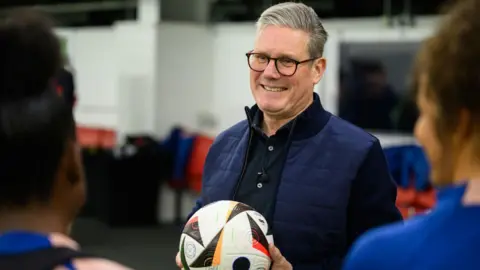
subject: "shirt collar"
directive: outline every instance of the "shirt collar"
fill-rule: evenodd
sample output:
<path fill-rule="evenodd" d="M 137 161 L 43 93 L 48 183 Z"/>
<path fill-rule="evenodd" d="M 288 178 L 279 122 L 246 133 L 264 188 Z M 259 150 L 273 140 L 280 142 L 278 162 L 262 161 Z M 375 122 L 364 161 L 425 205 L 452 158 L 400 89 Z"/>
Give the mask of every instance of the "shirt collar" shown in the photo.
<path fill-rule="evenodd" d="M 322 130 L 327 123 L 331 116 L 330 112 L 325 111 L 322 105 L 318 94 L 313 93 L 313 101 L 311 105 L 304 111 L 294 119 L 283 126 L 280 130 L 290 130 L 292 127 L 293 121 L 296 121 L 295 128 L 293 135 L 293 139 L 296 140 L 303 139 L 311 137 L 315 135 Z M 248 113 L 251 114 L 246 118 L 250 118 L 253 120 L 250 124 L 251 128 L 253 128 L 257 130 L 261 130 L 261 126 L 263 119 L 263 112 L 259 109 L 258 105 L 255 105 L 250 108 Z"/>

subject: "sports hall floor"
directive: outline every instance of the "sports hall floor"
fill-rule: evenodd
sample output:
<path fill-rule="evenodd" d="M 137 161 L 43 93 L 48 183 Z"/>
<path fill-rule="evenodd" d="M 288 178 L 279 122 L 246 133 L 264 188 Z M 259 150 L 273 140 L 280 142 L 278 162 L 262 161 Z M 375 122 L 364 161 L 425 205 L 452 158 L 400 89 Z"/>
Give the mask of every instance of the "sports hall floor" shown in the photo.
<path fill-rule="evenodd" d="M 173 270 L 178 269 L 175 265 L 174 259 L 178 248 L 180 233 L 180 228 L 173 226 L 164 226 L 157 228 L 138 228 L 110 229 L 90 221 L 80 220 L 77 224 L 73 231 L 73 237 L 81 244 L 83 251 L 90 253 L 94 253 L 120 262 L 137 270 Z"/>

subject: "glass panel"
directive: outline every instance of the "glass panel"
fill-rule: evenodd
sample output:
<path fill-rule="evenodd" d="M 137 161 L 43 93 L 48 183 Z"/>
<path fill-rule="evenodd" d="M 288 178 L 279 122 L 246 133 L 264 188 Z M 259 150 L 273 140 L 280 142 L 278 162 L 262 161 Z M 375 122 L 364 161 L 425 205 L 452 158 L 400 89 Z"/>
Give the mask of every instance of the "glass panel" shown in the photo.
<path fill-rule="evenodd" d="M 362 128 L 376 132 L 412 133 L 417 116 L 416 106 L 412 98 L 408 83 L 410 72 L 419 43 L 384 43 L 342 43 L 340 49 L 341 74 L 340 79 L 340 90 L 338 104 L 339 108 L 338 115 L 342 118 Z"/>

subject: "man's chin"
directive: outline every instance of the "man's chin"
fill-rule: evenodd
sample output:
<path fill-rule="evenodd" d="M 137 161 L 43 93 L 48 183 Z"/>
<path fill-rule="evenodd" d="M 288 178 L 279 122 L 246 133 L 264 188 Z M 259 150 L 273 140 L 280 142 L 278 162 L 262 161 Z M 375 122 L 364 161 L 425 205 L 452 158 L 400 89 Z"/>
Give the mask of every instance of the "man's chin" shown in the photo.
<path fill-rule="evenodd" d="M 259 104 L 259 109 L 264 113 L 273 116 L 283 115 L 282 114 L 284 111 L 284 106 L 269 104 L 268 105 L 266 104 L 263 105 Z"/>

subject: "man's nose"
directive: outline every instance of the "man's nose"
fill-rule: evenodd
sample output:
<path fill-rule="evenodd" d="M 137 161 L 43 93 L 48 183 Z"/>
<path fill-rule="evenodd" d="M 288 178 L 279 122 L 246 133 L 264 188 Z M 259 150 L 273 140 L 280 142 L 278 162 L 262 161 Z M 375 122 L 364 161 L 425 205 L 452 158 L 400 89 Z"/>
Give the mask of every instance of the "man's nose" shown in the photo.
<path fill-rule="evenodd" d="M 269 78 L 276 78 L 276 79 L 281 77 L 281 75 L 278 71 L 276 67 L 275 62 L 274 60 L 271 60 L 268 64 L 266 68 L 263 73 L 265 74 L 263 75 Z"/>

